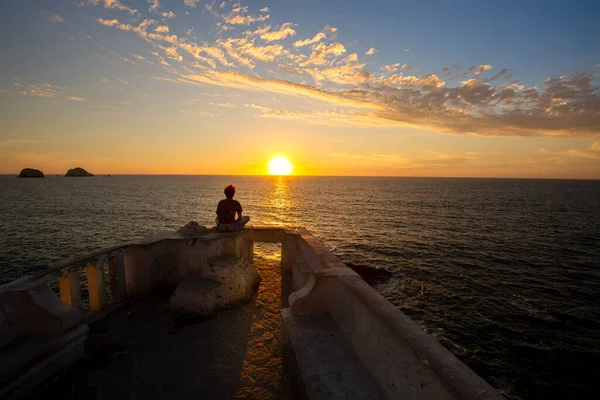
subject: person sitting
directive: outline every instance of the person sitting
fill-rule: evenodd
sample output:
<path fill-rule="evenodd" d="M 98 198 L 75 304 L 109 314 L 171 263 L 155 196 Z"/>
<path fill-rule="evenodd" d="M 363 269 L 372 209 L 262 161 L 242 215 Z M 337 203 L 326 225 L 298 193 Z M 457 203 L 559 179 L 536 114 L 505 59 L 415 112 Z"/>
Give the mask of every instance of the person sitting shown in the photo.
<path fill-rule="evenodd" d="M 216 219 L 217 231 L 222 232 L 234 232 L 242 229 L 245 224 L 249 222 L 250 218 L 249 216 L 242 216 L 243 209 L 239 201 L 233 200 L 236 190 L 234 186 L 230 184 L 224 190 L 225 197 L 227 198 L 220 201 L 216 211 L 217 217 Z"/>

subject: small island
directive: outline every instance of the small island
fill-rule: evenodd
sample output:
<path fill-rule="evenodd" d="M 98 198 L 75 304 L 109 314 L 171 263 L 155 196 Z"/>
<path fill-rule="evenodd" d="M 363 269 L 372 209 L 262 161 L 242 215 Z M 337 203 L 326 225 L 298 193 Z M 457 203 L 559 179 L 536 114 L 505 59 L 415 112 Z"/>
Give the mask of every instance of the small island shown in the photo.
<path fill-rule="evenodd" d="M 65 175 L 65 177 L 93 177 L 94 175 L 88 172 L 84 169 L 80 167 L 75 167 L 77 168 L 69 169 Z"/>
<path fill-rule="evenodd" d="M 26 168 L 22 170 L 21 171 L 18 177 L 21 178 L 44 178 L 44 176 L 43 172 L 37 169 Z"/>

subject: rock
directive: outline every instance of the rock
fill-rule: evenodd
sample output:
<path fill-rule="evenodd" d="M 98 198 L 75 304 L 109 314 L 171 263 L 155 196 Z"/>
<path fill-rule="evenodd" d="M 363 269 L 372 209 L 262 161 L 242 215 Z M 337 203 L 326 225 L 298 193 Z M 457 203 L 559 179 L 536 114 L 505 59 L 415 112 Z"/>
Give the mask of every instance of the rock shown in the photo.
<path fill-rule="evenodd" d="M 203 272 L 203 276 L 189 276 L 179 285 L 170 299 L 169 306 L 171 310 L 204 316 L 212 314 L 217 310 L 245 301 L 250 297 L 259 280 L 258 274 L 247 260 L 231 255 L 223 255 L 208 260 L 209 269 Z"/>
<path fill-rule="evenodd" d="M 93 177 L 94 175 L 88 172 L 84 169 L 80 167 L 75 167 L 77 168 L 69 169 L 67 172 L 65 176 L 68 177 Z"/>
<path fill-rule="evenodd" d="M 384 282 L 388 281 L 391 277 L 392 273 L 386 269 L 380 267 L 368 265 L 364 265 L 347 262 L 346 265 L 353 270 L 363 278 L 369 285 L 373 285 Z"/>
<path fill-rule="evenodd" d="M 210 229 L 204 226 L 199 225 L 196 221 L 190 221 L 184 226 L 179 229 L 178 228 L 178 232 L 185 236 L 192 236 L 202 234 L 207 232 L 211 230 Z"/>
<path fill-rule="evenodd" d="M 43 172 L 37 169 L 26 168 L 22 170 L 21 171 L 18 177 L 21 178 L 44 178 L 44 176 Z"/>

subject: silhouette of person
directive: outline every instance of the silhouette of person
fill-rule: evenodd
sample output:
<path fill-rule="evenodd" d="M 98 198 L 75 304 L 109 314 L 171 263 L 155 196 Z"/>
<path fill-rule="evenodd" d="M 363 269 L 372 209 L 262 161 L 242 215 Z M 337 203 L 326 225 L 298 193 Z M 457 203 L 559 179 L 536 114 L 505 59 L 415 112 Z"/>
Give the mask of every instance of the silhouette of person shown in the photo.
<path fill-rule="evenodd" d="M 216 219 L 217 231 L 222 232 L 234 232 L 242 229 L 245 224 L 249 222 L 250 218 L 249 216 L 242 216 L 243 209 L 241 205 L 237 200 L 233 200 L 236 190 L 234 186 L 230 184 L 224 190 L 225 197 L 227 198 L 220 201 L 216 211 L 217 217 Z"/>

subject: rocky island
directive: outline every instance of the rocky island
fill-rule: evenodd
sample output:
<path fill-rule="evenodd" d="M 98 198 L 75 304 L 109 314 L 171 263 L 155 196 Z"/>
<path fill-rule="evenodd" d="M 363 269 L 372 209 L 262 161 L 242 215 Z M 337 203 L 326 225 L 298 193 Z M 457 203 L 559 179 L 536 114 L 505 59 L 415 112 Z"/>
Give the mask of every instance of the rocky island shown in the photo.
<path fill-rule="evenodd" d="M 37 169 L 26 168 L 22 170 L 21 171 L 18 177 L 21 178 L 44 178 L 44 176 L 43 172 Z"/>
<path fill-rule="evenodd" d="M 67 177 L 91 177 L 95 176 L 84 169 L 80 167 L 75 167 L 77 168 L 69 169 L 65 175 Z"/>

